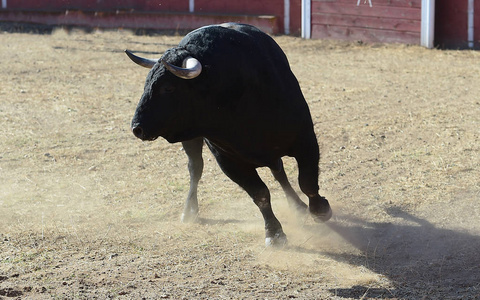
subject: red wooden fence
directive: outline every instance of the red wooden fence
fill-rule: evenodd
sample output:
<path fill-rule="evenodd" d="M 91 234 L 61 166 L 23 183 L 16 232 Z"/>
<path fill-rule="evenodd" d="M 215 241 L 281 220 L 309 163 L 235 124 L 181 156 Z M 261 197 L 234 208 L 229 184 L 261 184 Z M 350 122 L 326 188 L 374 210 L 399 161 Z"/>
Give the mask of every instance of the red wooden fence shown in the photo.
<path fill-rule="evenodd" d="M 435 44 L 441 47 L 450 48 L 468 48 L 468 0 L 458 0 L 454 1 L 450 0 L 436 0 L 435 13 Z M 473 44 L 476 49 L 480 49 L 480 1 L 476 0 L 474 3 L 474 35 Z"/>
<path fill-rule="evenodd" d="M 4 0 L 7 4 L 6 8 L 0 9 L 0 21 L 7 21 L 38 23 L 52 25 L 72 25 L 96 27 L 115 27 L 161 29 L 193 29 L 204 25 L 229 21 L 250 23 L 269 33 L 284 33 L 285 23 L 285 11 L 284 0 L 194 0 L 194 12 L 190 12 L 189 0 L 84 0 L 80 1 L 74 0 Z M 300 35 L 301 21 L 301 0 L 289 0 L 290 8 L 288 12 L 288 27 L 291 34 Z"/>
<path fill-rule="evenodd" d="M 123 10 L 129 10 L 151 12 L 153 11 L 188 12 L 189 8 L 189 0 L 115 0 L 105 0 L 101 1 L 95 0 L 84 0 L 80 1 L 72 0 L 44 0 L 40 1 L 30 0 L 8 0 L 8 9 L 21 10 L 51 11 L 62 10 L 102 11 Z"/>
<path fill-rule="evenodd" d="M 312 38 L 326 38 L 346 40 L 355 40 L 369 42 L 395 42 L 402 43 L 419 44 L 420 40 L 421 18 L 421 0 L 371 0 L 372 6 L 370 6 L 368 0 L 360 0 L 359 6 L 357 0 L 312 0 Z"/>

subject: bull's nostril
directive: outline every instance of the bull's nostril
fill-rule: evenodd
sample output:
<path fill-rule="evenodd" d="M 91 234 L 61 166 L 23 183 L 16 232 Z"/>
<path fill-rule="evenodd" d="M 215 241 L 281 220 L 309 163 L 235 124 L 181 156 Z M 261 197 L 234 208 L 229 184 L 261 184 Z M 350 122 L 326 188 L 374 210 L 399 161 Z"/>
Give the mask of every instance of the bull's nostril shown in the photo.
<path fill-rule="evenodd" d="M 132 128 L 133 134 L 138 138 L 142 138 L 143 136 L 143 130 L 140 126 L 136 126 Z"/>

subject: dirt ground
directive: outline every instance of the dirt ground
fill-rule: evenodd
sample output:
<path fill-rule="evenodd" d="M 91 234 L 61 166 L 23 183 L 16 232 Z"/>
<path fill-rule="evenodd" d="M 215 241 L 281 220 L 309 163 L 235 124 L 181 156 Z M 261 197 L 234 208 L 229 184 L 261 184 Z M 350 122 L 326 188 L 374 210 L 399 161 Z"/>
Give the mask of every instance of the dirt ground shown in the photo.
<path fill-rule="evenodd" d="M 0 299 L 314 299 L 480 299 L 480 52 L 428 50 L 417 46 L 395 45 L 373 45 L 301 39 L 292 37 L 275 37 L 288 56 L 310 106 L 321 149 L 320 178 L 321 193 L 329 199 L 335 216 L 325 224 L 315 224 L 311 219 L 297 220 L 289 209 L 280 187 L 267 170 L 259 171 L 272 192 L 273 207 L 289 239 L 288 247 L 279 250 L 265 249 L 262 215 L 245 193 L 224 175 L 205 148 L 205 169 L 199 192 L 200 218 L 198 224 L 181 224 L 180 217 L 188 189 L 187 159 L 179 144 L 169 144 L 164 140 L 142 142 L 134 137 L 129 127 L 148 70 L 134 65 L 122 51 L 127 48 L 149 57 L 156 57 L 179 41 L 182 37 L 160 35 L 140 36 L 127 31 L 91 32 L 55 30 L 50 35 L 0 32 Z M 296 187 L 296 164 L 291 158 L 285 158 L 286 172 Z"/>

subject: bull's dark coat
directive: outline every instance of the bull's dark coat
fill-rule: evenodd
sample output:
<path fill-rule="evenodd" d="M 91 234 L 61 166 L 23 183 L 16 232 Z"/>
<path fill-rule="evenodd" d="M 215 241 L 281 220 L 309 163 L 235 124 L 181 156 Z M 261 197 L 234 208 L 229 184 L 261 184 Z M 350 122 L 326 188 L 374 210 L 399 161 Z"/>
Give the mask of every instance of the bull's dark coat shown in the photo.
<path fill-rule="evenodd" d="M 147 76 L 144 93 L 139 103 L 132 122 L 132 128 L 136 136 L 144 140 L 152 140 L 161 135 L 171 143 L 182 142 L 189 158 L 189 167 L 191 178 L 191 187 L 183 216 L 184 220 L 194 219 L 198 211 L 196 190 L 203 168 L 201 153 L 204 139 L 225 174 L 244 188 L 261 210 L 265 220 L 267 244 L 284 244 L 285 237 L 280 224 L 271 210 L 269 191 L 256 172 L 257 167 L 269 167 L 286 192 L 289 202 L 298 210 L 305 211 L 307 207 L 294 192 L 285 175 L 281 158 L 285 155 L 295 157 L 298 163 L 300 188 L 309 197 L 310 211 L 316 220 L 326 221 L 332 214 L 327 200 L 318 195 L 318 172 L 319 150 L 309 109 L 284 53 L 272 38 L 252 26 L 231 23 L 222 25 L 202 27 L 186 35 L 177 47 L 168 50 L 161 60 L 180 67 L 185 58 L 192 57 L 200 60 L 203 70 L 197 78 L 187 80 L 179 78 L 166 69 L 161 61 L 155 64 Z"/>

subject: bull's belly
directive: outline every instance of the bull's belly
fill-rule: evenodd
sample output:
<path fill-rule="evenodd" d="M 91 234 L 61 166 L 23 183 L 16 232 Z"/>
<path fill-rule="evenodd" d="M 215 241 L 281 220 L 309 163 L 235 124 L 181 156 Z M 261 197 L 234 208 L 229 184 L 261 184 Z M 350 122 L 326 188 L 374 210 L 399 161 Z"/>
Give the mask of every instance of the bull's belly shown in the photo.
<path fill-rule="evenodd" d="M 279 167 L 279 160 L 280 158 L 289 154 L 286 148 L 279 145 L 261 145 L 257 144 L 241 145 L 233 145 L 211 140 L 212 139 L 205 138 L 205 142 L 215 157 L 223 156 L 236 161 L 256 167 L 268 167 L 272 169 L 277 169 Z"/>

